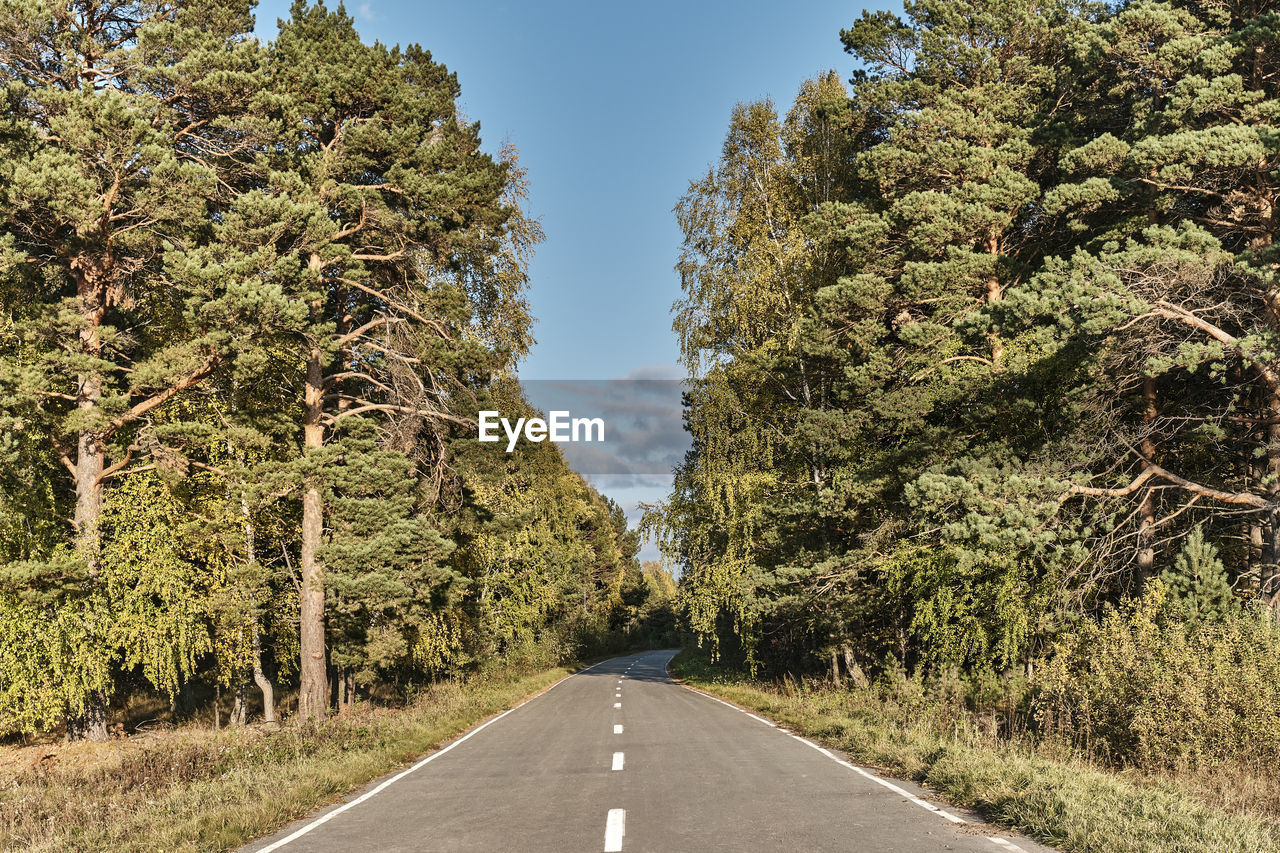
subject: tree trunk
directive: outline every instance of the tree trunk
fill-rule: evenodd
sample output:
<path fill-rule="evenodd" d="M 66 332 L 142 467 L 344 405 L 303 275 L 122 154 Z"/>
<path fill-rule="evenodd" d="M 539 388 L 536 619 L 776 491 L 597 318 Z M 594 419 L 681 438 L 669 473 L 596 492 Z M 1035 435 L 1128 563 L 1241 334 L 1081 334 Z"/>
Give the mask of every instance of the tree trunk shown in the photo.
<path fill-rule="evenodd" d="M 337 666 L 335 674 L 335 688 L 338 713 L 345 715 L 353 708 L 355 687 L 353 670 L 346 666 Z"/>
<path fill-rule="evenodd" d="M 277 722 L 273 685 L 264 673 L 261 662 L 261 642 L 259 629 L 255 619 L 255 623 L 253 627 L 253 646 L 252 669 L 254 682 L 262 693 L 263 709 L 263 720 L 265 724 L 274 726 Z"/>
<path fill-rule="evenodd" d="M 1280 611 L 1280 511 L 1273 510 L 1269 513 L 1264 532 L 1262 562 L 1260 569 L 1260 595 L 1264 604 L 1275 612 Z M 1267 433 L 1268 437 L 1267 459 L 1271 484 L 1268 489 L 1268 498 L 1274 503 L 1280 503 L 1280 392 L 1272 389 L 1268 395 L 1268 414 L 1271 420 Z"/>
<path fill-rule="evenodd" d="M 241 727 L 245 725 L 248 717 L 247 708 L 247 679 L 241 678 L 236 682 L 231 714 L 229 720 L 229 724 L 234 727 Z"/>
<path fill-rule="evenodd" d="M 96 577 L 99 569 L 101 548 L 99 530 L 103 501 L 101 477 L 104 467 L 102 443 L 94 433 L 84 432 L 78 436 L 75 472 L 76 500 L 74 519 L 77 550 L 84 560 L 91 578 Z M 97 385 L 96 381 L 83 378 L 82 385 Z M 80 408 L 92 408 L 83 404 Z"/>
<path fill-rule="evenodd" d="M 838 687 L 842 684 L 839 667 L 839 663 L 837 650 L 834 647 L 831 652 L 831 679 L 834 685 Z"/>
<path fill-rule="evenodd" d="M 317 556 L 323 533 L 323 508 L 320 490 L 313 481 L 305 485 L 303 500 L 301 555 L 300 628 L 300 686 L 298 710 L 299 717 L 321 719 L 326 715 L 328 703 L 328 685 L 325 646 L 323 567 Z M 323 426 L 321 422 L 323 411 L 323 374 L 320 350 L 312 350 L 307 359 L 304 420 L 304 443 L 306 452 L 318 451 L 323 445 Z"/>
<path fill-rule="evenodd" d="M 78 433 L 74 469 L 76 497 L 74 517 L 76 551 L 84 561 L 91 586 L 98 576 L 101 557 L 100 525 L 103 503 L 104 442 L 97 432 L 86 429 Z M 95 360 L 101 356 L 102 346 L 99 330 L 105 311 L 104 289 L 96 276 L 89 275 L 80 265 L 77 281 L 77 309 L 84 323 L 79 333 L 81 353 Z M 106 721 L 107 696 L 102 691 L 93 691 L 86 697 L 84 713 L 68 721 L 68 736 L 73 739 L 84 738 L 95 741 L 108 740 Z M 95 410 L 99 408 L 102 394 L 101 378 L 93 368 L 78 377 L 77 406 L 83 416 L 91 422 Z"/>
<path fill-rule="evenodd" d="M 1262 557 L 1263 551 L 1263 524 L 1256 519 L 1251 519 L 1247 524 L 1247 545 L 1246 549 L 1247 559 L 1247 574 L 1251 581 L 1256 581 L 1256 593 L 1261 598 L 1263 583 L 1262 573 L 1263 569 Z"/>
<path fill-rule="evenodd" d="M 846 671 L 854 685 L 860 688 L 864 688 L 868 687 L 870 683 L 868 678 L 857 663 L 852 650 L 847 644 L 842 647 Z"/>
<path fill-rule="evenodd" d="M 1139 551 L 1137 561 L 1139 587 L 1144 586 L 1154 573 L 1154 534 L 1155 520 L 1154 491 L 1150 488 L 1146 488 L 1139 509 L 1140 524 L 1138 538 Z M 1143 381 L 1144 412 L 1143 423 L 1148 432 L 1143 438 L 1140 449 L 1143 456 L 1142 470 L 1146 471 L 1155 460 L 1156 446 L 1149 432 L 1157 417 L 1157 401 L 1154 377 L 1145 377 Z"/>
<path fill-rule="evenodd" d="M 67 736 L 69 740 L 87 739 L 100 742 L 108 740 L 109 735 L 107 725 L 107 695 L 100 691 L 93 691 L 86 699 L 83 712 L 73 715 L 69 713 L 67 719 Z"/>

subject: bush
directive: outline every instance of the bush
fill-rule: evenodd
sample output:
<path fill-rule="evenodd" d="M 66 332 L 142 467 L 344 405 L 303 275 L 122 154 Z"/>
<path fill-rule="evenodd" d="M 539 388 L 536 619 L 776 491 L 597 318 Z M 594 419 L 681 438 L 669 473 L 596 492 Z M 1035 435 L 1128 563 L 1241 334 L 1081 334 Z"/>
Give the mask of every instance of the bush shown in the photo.
<path fill-rule="evenodd" d="M 1032 678 L 1034 708 L 1042 730 L 1066 736 L 1094 757 L 1112 763 L 1155 769 L 1237 761 L 1254 765 L 1280 760 L 1280 741 L 1274 735 L 1280 728 L 1280 629 L 1272 613 L 1257 607 L 1228 610 L 1215 619 L 1187 618 L 1186 608 L 1170 605 L 1168 588 L 1158 580 L 1137 600 L 1128 601 L 1097 620 L 1085 620 L 1059 638 Z"/>

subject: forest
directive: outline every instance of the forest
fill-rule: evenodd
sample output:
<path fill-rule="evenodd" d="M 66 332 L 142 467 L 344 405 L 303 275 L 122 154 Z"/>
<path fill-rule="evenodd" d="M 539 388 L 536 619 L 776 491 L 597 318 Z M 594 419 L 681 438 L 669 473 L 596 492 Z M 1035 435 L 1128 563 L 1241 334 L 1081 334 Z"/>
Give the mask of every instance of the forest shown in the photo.
<path fill-rule="evenodd" d="M 365 44 L 348 12 L 298 0 L 267 38 L 256 37 L 252 0 L 0 0 L 0 743 L 0 760 L 62 738 L 67 756 L 120 745 L 112 772 L 0 767 L 0 846 L 90 849 L 139 834 L 224 850 L 269 833 L 549 686 L 580 664 L 630 649 L 685 647 L 670 672 L 758 709 L 868 765 L 907 775 L 1068 850 L 1275 849 L 1280 828 L 1280 246 L 1280 6 L 1273 0 L 907 0 L 901 13 L 866 11 L 839 34 L 849 65 L 805 81 L 789 106 L 765 98 L 733 108 L 719 156 L 676 203 L 680 297 L 673 308 L 692 447 L 638 530 L 548 442 L 478 442 L 478 412 L 537 418 L 517 373 L 533 346 L 530 260 L 544 237 L 515 146 L 483 147 L 479 124 L 463 115 L 458 77 L 423 48 Z M 1141 844 L 1097 818 L 1104 793 L 1116 815 L 1147 817 Z M 161 719 L 181 736 L 130 752 Z M 658 541 L 666 562 L 639 562 L 643 535 Z"/>
<path fill-rule="evenodd" d="M 87 0 L 71 3 L 8 0 L 0 5 L 0 526 L 0 735 L 65 731 L 69 738 L 105 739 L 123 727 L 122 708 L 133 696 L 155 695 L 178 717 L 201 708 L 228 722 L 321 719 L 366 698 L 394 701 L 433 681 L 489 667 L 548 666 L 631 642 L 644 602 L 672 596 L 671 576 L 637 562 L 638 541 L 620 509 L 571 471 L 552 445 L 523 445 L 514 453 L 482 453 L 474 440 L 475 413 L 486 408 L 531 415 L 514 371 L 532 343 L 527 264 L 543 233 L 525 211 L 526 178 L 511 145 L 495 157 L 482 151 L 479 126 L 460 115 L 458 79 L 423 48 L 363 44 L 346 12 L 298 2 L 269 42 L 256 39 L 248 0 Z"/>
<path fill-rule="evenodd" d="M 904 15 L 869 10 L 839 34 L 853 68 L 806 81 L 792 105 L 747 101 L 733 110 L 720 157 L 679 201 L 681 296 L 673 319 L 689 380 L 686 419 L 694 440 L 669 498 L 646 517 L 680 567 L 682 618 L 709 658 L 767 679 L 813 676 L 844 684 L 913 683 L 928 696 L 957 691 L 969 711 L 1003 707 L 1005 733 L 1059 734 L 1102 759 L 1159 768 L 1235 759 L 1273 767 L 1280 708 L 1280 254 L 1276 208 L 1280 186 L 1280 7 L 1266 0 L 1132 0 L 1128 2 L 907 0 Z"/>

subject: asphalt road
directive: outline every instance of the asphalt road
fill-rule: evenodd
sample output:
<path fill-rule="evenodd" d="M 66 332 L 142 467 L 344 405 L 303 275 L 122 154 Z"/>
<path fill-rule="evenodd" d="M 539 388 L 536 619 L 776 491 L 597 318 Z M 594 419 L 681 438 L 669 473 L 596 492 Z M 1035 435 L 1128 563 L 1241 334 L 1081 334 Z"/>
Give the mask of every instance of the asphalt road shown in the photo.
<path fill-rule="evenodd" d="M 328 853 L 426 851 L 524 851 L 528 853 L 728 851 L 869 851 L 997 853 L 1044 853 L 1050 849 L 983 824 L 974 816 L 934 803 L 915 785 L 880 778 L 766 721 L 670 681 L 665 667 L 674 652 L 662 651 L 611 659 L 570 677 L 546 693 L 486 723 L 405 772 L 383 779 L 339 805 L 322 811 L 244 849 L 261 853 L 272 851 Z"/>

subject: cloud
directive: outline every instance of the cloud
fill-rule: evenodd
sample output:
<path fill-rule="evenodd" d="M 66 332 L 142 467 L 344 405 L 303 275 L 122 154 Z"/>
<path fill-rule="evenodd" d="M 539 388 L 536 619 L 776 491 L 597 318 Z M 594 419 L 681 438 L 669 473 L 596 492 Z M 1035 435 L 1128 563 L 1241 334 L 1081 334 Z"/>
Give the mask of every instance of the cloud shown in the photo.
<path fill-rule="evenodd" d="M 674 467 L 681 463 L 693 441 L 683 425 L 683 381 L 650 378 L 610 380 L 533 380 L 523 383 L 529 402 L 543 412 L 568 411 L 572 417 L 601 418 L 605 425 L 605 440 L 601 442 L 571 442 L 560 445 L 566 461 L 582 475 L 661 475 L 669 478 Z"/>
<path fill-rule="evenodd" d="M 648 365 L 633 369 L 618 379 L 627 380 L 682 380 L 686 375 L 684 369 L 677 365 L 659 364 L 657 365 Z"/>
<path fill-rule="evenodd" d="M 356 9 L 356 18 L 361 21 L 366 22 L 372 22 L 377 20 L 379 16 L 374 9 L 372 3 L 367 0 L 363 2 L 359 3 Z"/>

